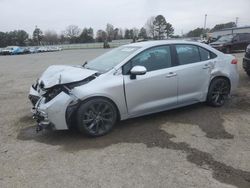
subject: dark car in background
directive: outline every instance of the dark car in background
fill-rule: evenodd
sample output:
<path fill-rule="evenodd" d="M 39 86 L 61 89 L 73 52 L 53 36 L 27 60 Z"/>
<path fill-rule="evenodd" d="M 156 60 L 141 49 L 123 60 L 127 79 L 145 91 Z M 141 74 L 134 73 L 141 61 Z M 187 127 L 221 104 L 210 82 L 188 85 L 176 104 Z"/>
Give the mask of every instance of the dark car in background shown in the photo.
<path fill-rule="evenodd" d="M 241 50 L 245 50 L 248 45 L 249 43 L 250 45 L 250 33 L 238 33 L 236 34 L 232 34 L 221 36 L 217 41 L 210 43 L 210 45 L 218 50 L 219 50 L 226 53 L 231 53 L 232 51 Z"/>
<path fill-rule="evenodd" d="M 248 45 L 246 51 L 245 55 L 243 59 L 243 67 L 247 74 L 250 76 L 250 45 Z"/>

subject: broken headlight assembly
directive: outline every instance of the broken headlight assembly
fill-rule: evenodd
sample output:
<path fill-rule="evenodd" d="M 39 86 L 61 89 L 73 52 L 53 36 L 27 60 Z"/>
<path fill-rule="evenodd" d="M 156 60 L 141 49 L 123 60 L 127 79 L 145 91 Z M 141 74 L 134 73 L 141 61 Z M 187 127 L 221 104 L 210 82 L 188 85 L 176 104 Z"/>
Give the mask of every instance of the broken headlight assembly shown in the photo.
<path fill-rule="evenodd" d="M 60 86 L 55 86 L 51 88 L 46 90 L 45 94 L 43 94 L 43 96 L 45 99 L 45 103 L 49 102 L 50 101 L 54 98 L 60 93 L 63 91 L 63 86 L 62 86 L 58 85 Z"/>
<path fill-rule="evenodd" d="M 57 85 L 54 86 L 45 90 L 45 94 L 43 94 L 43 97 L 45 97 L 45 101 L 46 103 L 50 101 L 54 98 L 59 94 L 62 92 L 65 92 L 66 94 L 70 94 L 70 92 L 73 88 L 78 87 L 87 83 L 96 78 L 95 76 L 90 76 L 92 77 L 89 77 L 83 80 L 75 82 L 65 84 Z"/>

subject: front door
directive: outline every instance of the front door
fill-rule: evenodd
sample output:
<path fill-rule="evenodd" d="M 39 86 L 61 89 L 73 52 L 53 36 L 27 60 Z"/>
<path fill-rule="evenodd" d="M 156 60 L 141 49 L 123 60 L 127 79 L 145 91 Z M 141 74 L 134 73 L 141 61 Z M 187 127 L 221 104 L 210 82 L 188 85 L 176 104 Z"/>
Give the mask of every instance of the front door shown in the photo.
<path fill-rule="evenodd" d="M 124 87 L 126 98 L 128 113 L 130 117 L 145 114 L 161 111 L 172 107 L 177 105 L 177 75 L 175 72 L 176 67 L 172 67 L 171 55 L 169 46 L 160 46 L 158 47 L 150 48 L 141 53 L 128 62 L 124 67 L 125 72 L 124 77 Z M 136 65 L 140 65 L 146 67 L 147 71 L 145 75 L 137 75 L 135 79 L 131 79 L 129 72 L 130 69 Z"/>

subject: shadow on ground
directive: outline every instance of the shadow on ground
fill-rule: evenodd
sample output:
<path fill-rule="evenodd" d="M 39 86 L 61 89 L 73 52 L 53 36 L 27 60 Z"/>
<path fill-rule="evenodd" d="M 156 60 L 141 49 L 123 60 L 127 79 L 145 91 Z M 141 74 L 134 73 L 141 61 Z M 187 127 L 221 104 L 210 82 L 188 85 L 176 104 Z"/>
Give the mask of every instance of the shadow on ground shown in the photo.
<path fill-rule="evenodd" d="M 18 139 L 23 140 L 35 140 L 35 141 L 51 145 L 57 145 L 62 146 L 62 149 L 68 152 L 72 152 L 87 149 L 96 149 L 108 147 L 113 144 L 124 143 L 144 143 L 148 148 L 155 147 L 184 151 L 187 155 L 187 160 L 201 167 L 205 166 L 212 170 L 214 178 L 221 182 L 234 185 L 238 187 L 249 188 L 250 186 L 250 172 L 239 170 L 217 161 L 208 153 L 200 151 L 191 147 L 186 143 L 176 143 L 170 140 L 175 136 L 161 130 L 161 125 L 167 122 L 191 124 L 199 126 L 206 134 L 207 137 L 213 139 L 233 139 L 234 137 L 230 133 L 226 132 L 223 126 L 223 119 L 221 118 L 222 110 L 224 115 L 227 108 L 226 106 L 224 110 L 220 108 L 210 108 L 203 104 L 197 104 L 188 107 L 156 114 L 120 122 L 112 132 L 105 136 L 97 138 L 90 138 L 73 131 L 44 131 L 37 134 L 35 132 L 35 126 L 22 129 L 18 135 Z M 28 117 L 23 117 L 21 121 L 26 121 Z"/>

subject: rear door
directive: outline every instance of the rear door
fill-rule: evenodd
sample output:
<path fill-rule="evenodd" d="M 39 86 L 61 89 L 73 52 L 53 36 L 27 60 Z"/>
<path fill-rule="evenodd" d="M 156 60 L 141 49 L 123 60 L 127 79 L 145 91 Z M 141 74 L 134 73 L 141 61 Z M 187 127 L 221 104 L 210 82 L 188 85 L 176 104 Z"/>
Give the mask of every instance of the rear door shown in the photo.
<path fill-rule="evenodd" d="M 240 34 L 237 34 L 237 35 L 233 37 L 232 44 L 232 50 L 242 50 L 244 47 L 244 43 L 245 43 L 244 39 L 244 35 Z"/>
<path fill-rule="evenodd" d="M 176 70 L 178 77 L 178 104 L 182 105 L 185 104 L 191 104 L 195 102 L 202 101 L 206 96 L 210 80 L 210 74 L 215 62 L 212 58 L 211 52 L 201 47 L 195 45 L 185 44 L 175 44 L 177 58 L 179 63 L 178 70 Z"/>
<path fill-rule="evenodd" d="M 128 62 L 123 68 L 124 80 L 124 87 L 126 98 L 128 112 L 130 116 L 136 116 L 146 114 L 163 110 L 177 105 L 177 75 L 175 72 L 176 67 L 172 67 L 171 46 L 158 46 L 146 50 L 141 53 Z M 131 79 L 129 71 L 136 65 L 140 65 L 145 67 L 147 71 L 145 75 L 137 75 L 135 79 Z"/>

